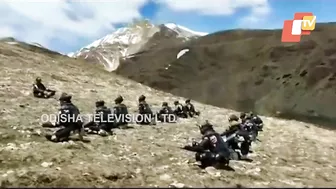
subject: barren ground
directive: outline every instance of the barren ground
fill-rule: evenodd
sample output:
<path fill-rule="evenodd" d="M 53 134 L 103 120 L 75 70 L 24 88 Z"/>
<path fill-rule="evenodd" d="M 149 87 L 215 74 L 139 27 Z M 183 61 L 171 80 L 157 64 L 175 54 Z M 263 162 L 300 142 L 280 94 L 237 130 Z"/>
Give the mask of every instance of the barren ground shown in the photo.
<path fill-rule="evenodd" d="M 166 187 L 170 185 L 195 187 L 246 186 L 253 187 L 262 186 L 281 187 L 326 186 L 335 186 L 336 180 L 336 174 L 335 131 L 327 130 L 302 122 L 264 117 L 265 129 L 260 135 L 261 142 L 254 144 L 253 148 L 254 152 L 251 156 L 253 163 L 231 161 L 234 172 L 221 170 L 215 171 L 211 169 L 201 170 L 194 164 L 194 154 L 177 148 L 191 142 L 192 138 L 201 137 L 195 124 L 207 118 L 216 125 L 215 130 L 222 131 L 226 128 L 228 115 L 233 111 L 202 104 L 195 102 L 196 107 L 203 112 L 200 119 L 181 120 L 176 124 L 159 124 L 155 126 L 140 126 L 134 125 L 135 129 L 121 130 L 116 130 L 116 135 L 105 138 L 91 135 L 85 137 L 90 139 L 91 143 L 73 142 L 58 144 L 47 141 L 39 134 L 47 131 L 40 127 L 40 116 L 44 113 L 56 113 L 59 102 L 55 99 L 42 100 L 33 98 L 31 94 L 31 86 L 36 76 L 40 76 L 46 85 L 58 91 L 57 98 L 61 91 L 73 94 L 73 101 L 83 113 L 91 113 L 94 108 L 94 102 L 99 99 L 103 99 L 110 105 L 118 94 L 123 95 L 131 111 L 135 111 L 138 96 L 143 93 L 154 108 L 158 108 L 162 101 L 171 102 L 176 99 L 183 99 L 147 87 L 103 71 L 97 67 L 64 57 L 49 57 L 42 54 L 30 52 L 13 45 L 0 44 L 0 105 L 1 109 L 0 142 L 0 180 L 2 186 L 74 186 L 118 186 L 122 187 L 133 186 L 155 186 Z"/>

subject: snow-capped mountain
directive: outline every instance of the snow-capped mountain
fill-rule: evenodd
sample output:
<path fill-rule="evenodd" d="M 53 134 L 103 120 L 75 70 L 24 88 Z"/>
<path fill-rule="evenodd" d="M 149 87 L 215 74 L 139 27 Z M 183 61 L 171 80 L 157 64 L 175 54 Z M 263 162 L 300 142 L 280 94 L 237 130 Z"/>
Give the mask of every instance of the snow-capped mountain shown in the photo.
<path fill-rule="evenodd" d="M 194 31 L 183 26 L 172 23 L 166 23 L 168 24 L 164 24 L 164 26 L 176 32 L 177 34 L 178 32 L 179 37 L 187 37 L 204 36 L 208 34 L 209 33 L 201 32 Z"/>
<path fill-rule="evenodd" d="M 207 33 L 193 31 L 185 27 L 172 23 L 165 24 L 161 25 L 156 25 L 152 24 L 147 20 L 141 20 L 133 23 L 126 27 L 120 28 L 111 34 L 105 36 L 82 48 L 76 52 L 70 53 L 67 55 L 70 57 L 81 58 L 85 59 L 90 62 L 100 63 L 103 64 L 108 71 L 113 71 L 117 69 L 119 65 L 119 58 L 126 58 L 133 54 L 137 53 L 142 50 L 148 41 L 156 34 L 164 31 L 166 35 L 168 29 L 170 35 L 182 42 L 201 36 L 207 35 Z"/>

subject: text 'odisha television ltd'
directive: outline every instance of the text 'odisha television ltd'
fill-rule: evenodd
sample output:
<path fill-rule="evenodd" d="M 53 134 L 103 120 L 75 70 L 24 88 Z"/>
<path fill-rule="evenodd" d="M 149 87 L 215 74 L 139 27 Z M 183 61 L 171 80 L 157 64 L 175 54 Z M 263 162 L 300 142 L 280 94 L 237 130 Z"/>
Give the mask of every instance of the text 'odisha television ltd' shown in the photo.
<path fill-rule="evenodd" d="M 159 118 L 155 115 L 130 114 L 120 115 L 110 114 L 106 117 L 101 115 L 102 114 L 84 114 L 80 116 L 61 114 L 63 115 L 51 114 L 42 114 L 41 119 L 42 122 L 80 122 L 91 121 L 97 123 L 120 122 L 129 123 L 133 123 L 147 121 L 149 122 L 153 120 L 157 122 Z M 168 116 L 163 116 L 163 120 L 169 122 L 175 122 L 176 120 L 176 116 L 172 115 L 166 115 Z"/>
<path fill-rule="evenodd" d="M 308 35 L 310 35 L 313 30 L 315 29 L 316 21 L 316 16 L 309 12 L 302 12 L 298 13 L 294 13 L 294 19 L 292 20 L 286 20 L 284 21 L 284 25 L 282 31 L 282 35 L 281 42 L 285 42 L 296 43 L 301 41 L 301 36 Z"/>

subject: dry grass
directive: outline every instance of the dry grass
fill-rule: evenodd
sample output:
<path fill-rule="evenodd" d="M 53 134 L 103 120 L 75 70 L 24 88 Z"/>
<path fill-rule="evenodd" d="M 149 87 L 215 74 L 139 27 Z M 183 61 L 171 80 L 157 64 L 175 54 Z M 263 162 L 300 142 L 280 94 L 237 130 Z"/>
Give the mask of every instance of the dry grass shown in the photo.
<path fill-rule="evenodd" d="M 0 64 L 1 68 L 0 81 L 0 105 L 1 109 L 0 142 L 0 178 L 2 186 L 120 186 L 158 186 L 165 187 L 175 183 L 181 183 L 187 186 L 202 186 L 206 187 L 235 186 L 239 184 L 245 186 L 301 187 L 306 186 L 334 186 L 336 182 L 336 176 L 335 132 L 316 127 L 306 123 L 264 117 L 266 127 L 260 138 L 261 142 L 253 146 L 255 153 L 251 154 L 252 163 L 242 162 L 231 162 L 235 172 L 207 170 L 203 171 L 193 164 L 194 154 L 177 148 L 190 142 L 192 138 L 199 138 L 198 129 L 194 125 L 199 119 L 181 120 L 176 124 L 159 124 L 155 126 L 140 126 L 134 125 L 135 129 L 123 130 L 117 130 L 116 135 L 105 138 L 97 136 L 87 136 L 91 141 L 90 143 L 72 142 L 57 144 L 46 141 L 43 137 L 39 136 L 41 131 L 45 132 L 40 126 L 40 117 L 42 113 L 55 113 L 58 107 L 58 102 L 54 99 L 43 100 L 33 98 L 31 94 L 31 85 L 35 77 L 40 76 L 44 79 L 44 83 L 60 92 L 68 92 L 73 94 L 73 100 L 83 113 L 93 112 L 95 100 L 100 99 L 106 100 L 110 104 L 119 93 L 125 97 L 125 102 L 133 112 L 136 107 L 136 98 L 141 94 L 145 94 L 153 107 L 158 107 L 163 100 L 171 102 L 176 99 L 183 99 L 147 87 L 103 71 L 97 67 L 64 57 L 53 58 L 24 50 L 16 46 L 0 44 Z M 228 115 L 234 111 L 196 103 L 196 107 L 202 111 L 202 119 L 206 118 L 215 124 L 218 131 L 224 131 Z"/>

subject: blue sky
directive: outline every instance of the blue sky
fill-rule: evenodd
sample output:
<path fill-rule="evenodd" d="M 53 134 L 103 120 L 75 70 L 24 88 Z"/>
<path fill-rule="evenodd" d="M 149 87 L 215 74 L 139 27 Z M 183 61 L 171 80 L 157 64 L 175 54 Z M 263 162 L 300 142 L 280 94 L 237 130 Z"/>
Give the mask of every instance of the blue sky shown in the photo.
<path fill-rule="evenodd" d="M 292 19 L 295 12 L 313 12 L 317 17 L 317 22 L 331 22 L 336 21 L 336 19 L 333 15 L 336 7 L 336 1 L 328 0 L 99 0 L 82 1 L 70 0 L 48 0 L 38 2 L 31 0 L 2 0 L 0 3 L 0 17 L 0 37 L 11 36 L 23 41 L 32 42 L 36 42 L 48 48 L 59 52 L 66 53 L 75 51 L 99 38 L 111 33 L 116 29 L 130 22 L 135 18 L 145 18 L 156 24 L 171 22 L 188 27 L 193 30 L 209 33 L 224 30 L 238 28 L 281 28 L 284 20 L 288 19 Z"/>

